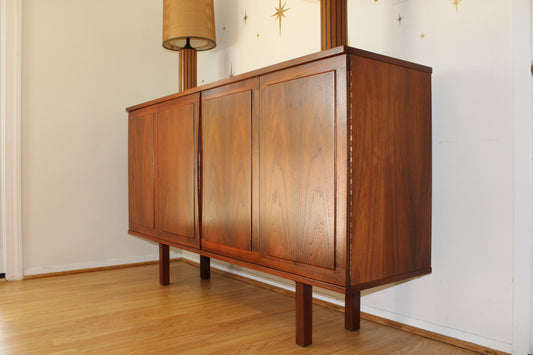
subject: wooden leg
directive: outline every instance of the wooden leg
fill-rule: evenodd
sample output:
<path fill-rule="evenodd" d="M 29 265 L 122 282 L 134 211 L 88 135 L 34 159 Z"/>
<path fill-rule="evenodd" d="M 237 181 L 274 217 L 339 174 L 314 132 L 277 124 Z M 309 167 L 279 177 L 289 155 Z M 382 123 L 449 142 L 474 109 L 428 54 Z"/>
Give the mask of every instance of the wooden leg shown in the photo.
<path fill-rule="evenodd" d="M 360 329 L 360 291 L 354 292 L 346 290 L 345 299 L 345 327 L 347 330 L 354 331 Z"/>
<path fill-rule="evenodd" d="M 312 342 L 312 286 L 302 283 L 296 282 L 296 344 L 304 347 L 310 345 Z"/>
<path fill-rule="evenodd" d="M 201 279 L 210 279 L 210 258 L 205 256 L 200 255 L 200 275 Z"/>
<path fill-rule="evenodd" d="M 160 281 L 160 285 L 164 286 L 169 285 L 170 281 L 170 266 L 169 245 L 159 244 L 159 261 Z"/>

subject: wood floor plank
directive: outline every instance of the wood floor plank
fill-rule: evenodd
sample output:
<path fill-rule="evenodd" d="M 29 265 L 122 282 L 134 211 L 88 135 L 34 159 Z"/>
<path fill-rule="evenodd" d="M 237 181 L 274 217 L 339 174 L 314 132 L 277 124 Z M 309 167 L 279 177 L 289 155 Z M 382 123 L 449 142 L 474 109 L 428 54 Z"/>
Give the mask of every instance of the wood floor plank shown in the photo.
<path fill-rule="evenodd" d="M 295 303 L 292 297 L 213 273 L 210 280 L 201 280 L 198 276 L 198 268 L 182 262 L 171 263 L 171 278 L 169 286 L 161 287 L 158 281 L 158 266 L 154 265 L 21 281 L 0 283 L 0 354 L 77 354 L 81 353 L 100 354 L 225 354 L 229 353 L 306 354 L 472 354 L 475 353 L 365 320 L 361 320 L 361 330 L 356 332 L 344 331 L 344 316 L 341 312 L 313 304 L 313 345 L 304 349 L 294 345 L 295 327 Z"/>

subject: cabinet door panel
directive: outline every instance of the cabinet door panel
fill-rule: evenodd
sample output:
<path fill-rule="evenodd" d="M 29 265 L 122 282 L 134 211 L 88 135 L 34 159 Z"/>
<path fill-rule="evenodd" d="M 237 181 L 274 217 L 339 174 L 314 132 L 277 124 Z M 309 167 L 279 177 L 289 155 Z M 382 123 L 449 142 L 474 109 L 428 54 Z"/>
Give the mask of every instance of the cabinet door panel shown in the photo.
<path fill-rule="evenodd" d="M 195 125 L 196 119 L 195 104 L 187 98 L 177 100 L 174 105 L 160 108 L 158 112 L 156 123 L 156 179 L 155 190 L 156 212 L 156 227 L 158 231 L 169 233 L 188 238 L 195 238 L 195 216 L 196 206 L 195 202 L 196 154 L 196 144 Z"/>
<path fill-rule="evenodd" d="M 129 162 L 128 166 L 129 184 L 129 222 L 131 231 L 142 227 L 154 229 L 154 194 L 153 196 L 154 185 L 154 112 L 141 112 L 130 113 L 129 120 L 128 156 Z"/>
<path fill-rule="evenodd" d="M 259 132 L 260 140 L 259 148 L 260 182 L 260 238 L 265 255 L 272 257 L 330 269 L 335 269 L 335 75 L 333 71 L 282 82 L 267 86 L 261 88 L 261 108 Z"/>
<path fill-rule="evenodd" d="M 211 249 L 218 249 L 217 245 L 249 251 L 252 249 L 251 232 L 251 168 L 251 143 L 252 91 L 245 91 L 207 99 L 202 101 L 202 241 L 207 241 L 204 245 Z"/>

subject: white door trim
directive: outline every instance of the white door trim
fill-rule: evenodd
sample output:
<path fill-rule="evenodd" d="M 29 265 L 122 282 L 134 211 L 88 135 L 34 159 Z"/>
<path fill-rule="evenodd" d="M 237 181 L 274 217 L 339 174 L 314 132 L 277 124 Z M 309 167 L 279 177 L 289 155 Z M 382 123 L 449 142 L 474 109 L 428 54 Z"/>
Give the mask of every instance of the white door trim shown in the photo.
<path fill-rule="evenodd" d="M 22 59 L 21 55 L 22 29 L 22 0 L 0 0 L 1 11 L 0 30 L 0 52 L 2 56 L 0 78 L 0 116 L 1 134 L 0 143 L 1 165 L 0 169 L 2 229 L 1 233 L 3 242 L 3 256 L 4 268 L 7 281 L 23 279 L 22 222 L 21 197 L 21 67 Z"/>
<path fill-rule="evenodd" d="M 533 248 L 533 231 L 532 227 L 533 209 L 532 160 L 532 100 L 532 78 L 530 69 L 532 57 L 532 0 L 513 0 L 513 50 L 514 82 L 514 141 L 515 145 L 514 170 L 514 271 L 513 296 L 513 327 L 512 354 L 527 354 L 533 352 L 532 335 L 532 322 L 533 298 L 532 288 L 533 266 L 532 262 Z"/>

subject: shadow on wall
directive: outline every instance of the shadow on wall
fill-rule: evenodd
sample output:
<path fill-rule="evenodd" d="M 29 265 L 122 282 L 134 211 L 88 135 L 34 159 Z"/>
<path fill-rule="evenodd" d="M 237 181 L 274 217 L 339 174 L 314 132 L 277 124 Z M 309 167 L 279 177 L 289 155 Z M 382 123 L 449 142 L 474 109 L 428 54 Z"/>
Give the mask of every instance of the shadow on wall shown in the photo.
<path fill-rule="evenodd" d="M 239 42 L 240 32 L 238 26 L 240 18 L 240 9 L 238 0 L 226 0 L 224 1 L 215 1 L 215 12 L 216 16 L 215 21 L 217 40 L 217 45 L 213 54 L 218 54 L 220 55 L 218 60 L 219 72 L 225 75 L 219 79 L 227 77 L 231 66 L 231 62 L 230 53 L 233 45 Z"/>

